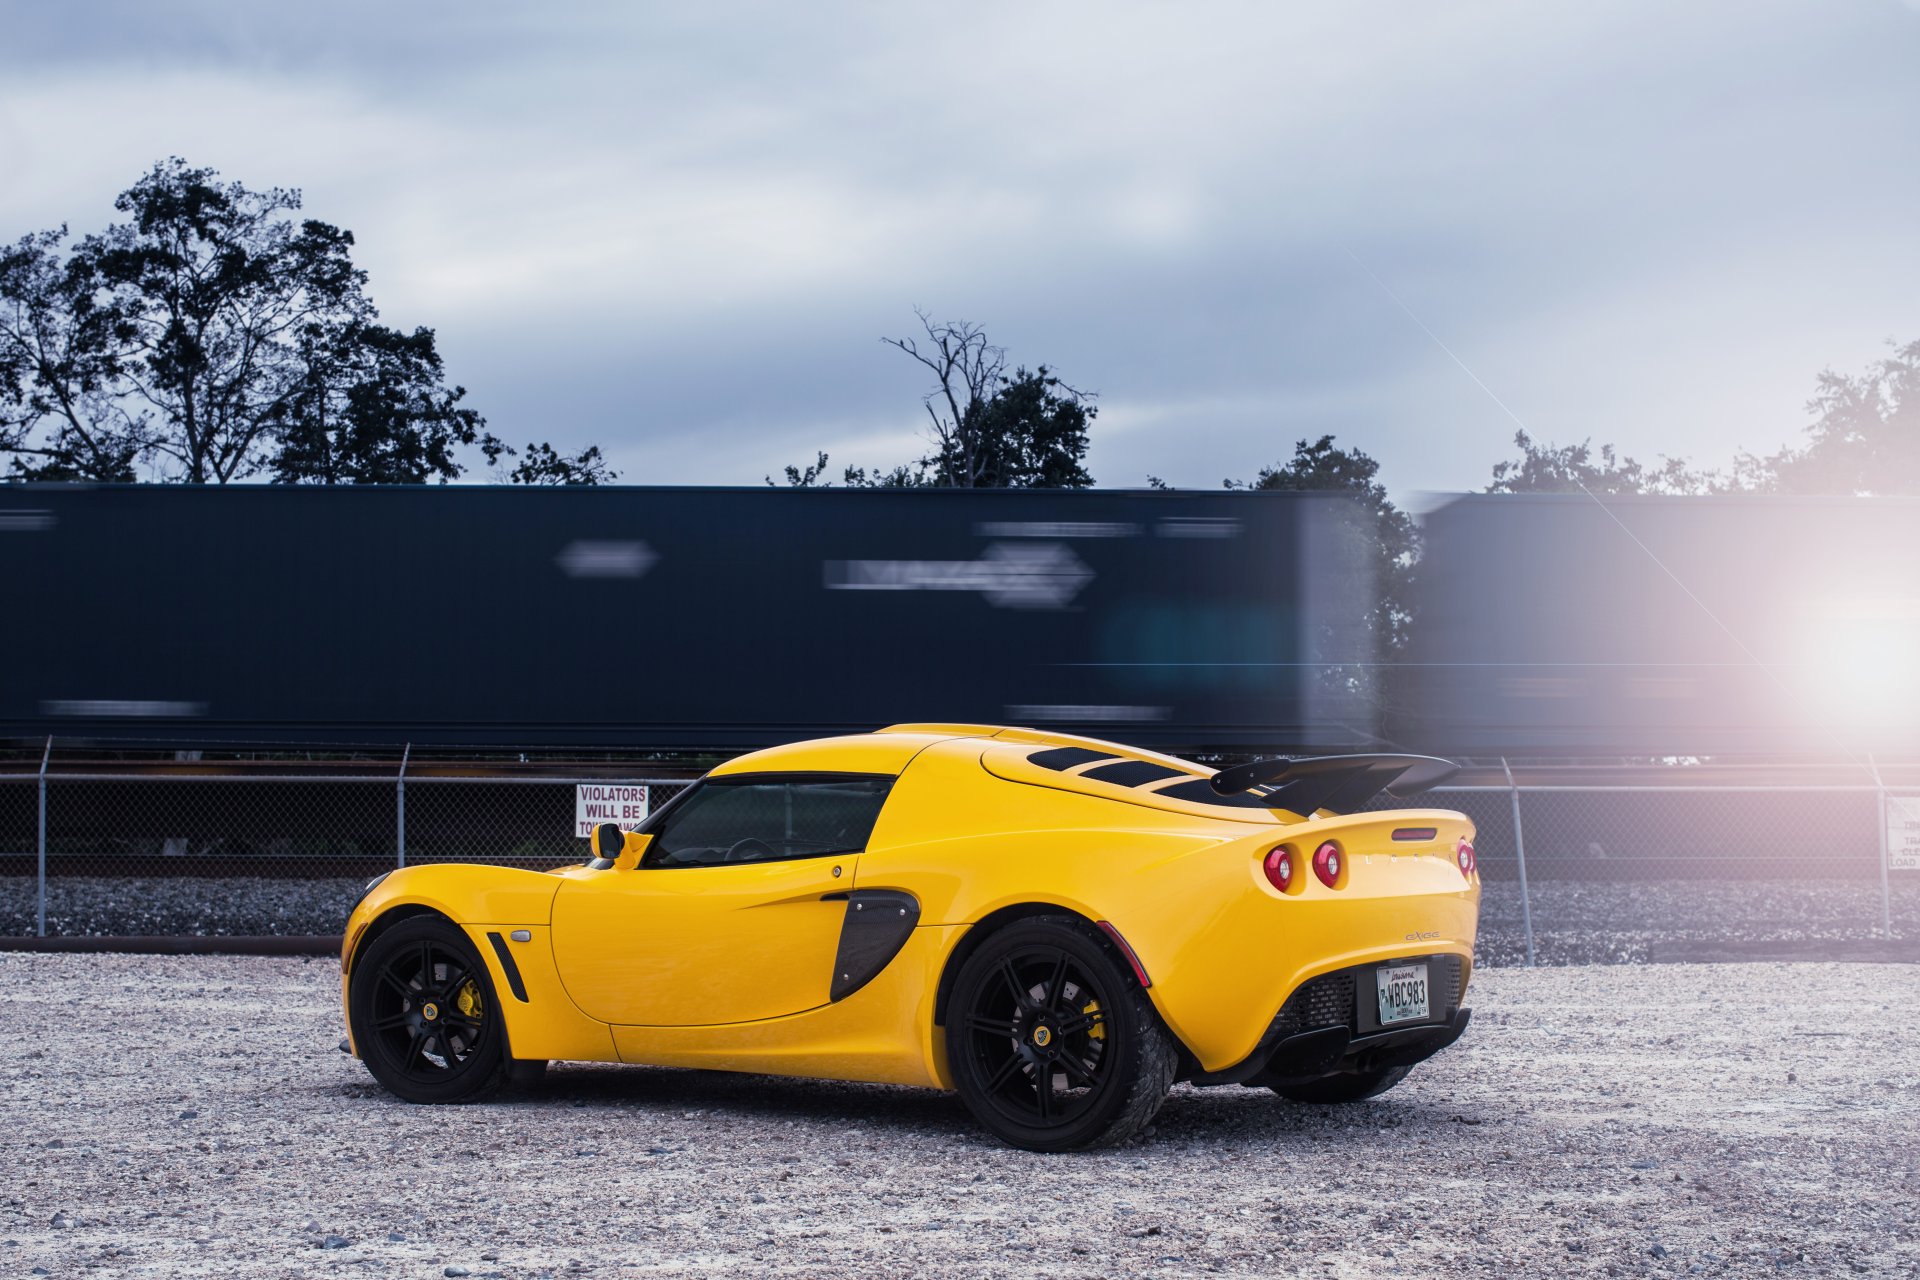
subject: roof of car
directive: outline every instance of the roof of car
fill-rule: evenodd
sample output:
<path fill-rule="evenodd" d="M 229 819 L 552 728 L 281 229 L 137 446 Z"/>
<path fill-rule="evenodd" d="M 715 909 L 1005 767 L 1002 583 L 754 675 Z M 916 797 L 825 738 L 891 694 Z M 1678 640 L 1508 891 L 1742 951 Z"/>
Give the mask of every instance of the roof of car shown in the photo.
<path fill-rule="evenodd" d="M 969 735 L 952 733 L 896 733 L 880 732 L 801 741 L 755 751 L 724 762 L 710 771 L 712 776 L 776 772 L 835 772 L 898 775 L 919 751 L 937 742 Z"/>
<path fill-rule="evenodd" d="M 752 752 L 727 761 L 711 771 L 714 776 L 772 772 L 844 772 L 898 775 L 919 752 L 936 743 L 964 738 L 992 739 L 997 744 L 1090 750 L 1102 756 L 1159 762 L 1185 772 L 1198 770 L 1196 766 L 1176 758 L 1089 738 L 1016 727 L 955 723 L 916 723 L 890 726 L 870 733 L 801 741 Z"/>

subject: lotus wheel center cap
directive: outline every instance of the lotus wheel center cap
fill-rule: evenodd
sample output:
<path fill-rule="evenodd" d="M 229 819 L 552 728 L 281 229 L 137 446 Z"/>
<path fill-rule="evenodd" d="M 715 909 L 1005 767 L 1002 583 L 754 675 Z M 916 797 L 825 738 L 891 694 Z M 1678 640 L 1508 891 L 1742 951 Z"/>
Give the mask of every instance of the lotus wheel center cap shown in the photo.
<path fill-rule="evenodd" d="M 430 1002 L 423 1005 L 422 1010 L 422 1014 L 425 1019 L 430 1021 L 437 1018 L 439 1011 L 436 1004 Z"/>
<path fill-rule="evenodd" d="M 1037 1047 L 1044 1048 L 1049 1045 L 1053 1037 L 1050 1028 L 1043 1024 L 1035 1027 L 1031 1035 L 1032 1043 Z"/>

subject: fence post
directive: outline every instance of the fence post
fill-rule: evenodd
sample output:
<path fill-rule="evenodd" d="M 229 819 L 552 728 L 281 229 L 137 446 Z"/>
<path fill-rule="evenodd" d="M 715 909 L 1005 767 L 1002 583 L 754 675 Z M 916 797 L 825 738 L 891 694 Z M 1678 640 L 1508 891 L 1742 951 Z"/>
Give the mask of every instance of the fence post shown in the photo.
<path fill-rule="evenodd" d="M 1881 932 L 1886 939 L 1892 939 L 1890 902 L 1888 829 L 1889 825 L 1888 793 L 1873 756 L 1870 752 L 1867 759 L 1875 781 L 1877 800 L 1876 805 L 1879 853 L 1879 865 L 1882 913 Z"/>
<path fill-rule="evenodd" d="M 50 734 L 46 741 L 38 777 L 37 889 L 36 922 L 37 936 L 44 938 L 46 934 L 47 818 L 47 775 L 53 738 Z"/>
<path fill-rule="evenodd" d="M 1518 790 L 1506 758 L 1502 757 L 1501 762 L 1509 787 L 1521 901 L 1526 967 L 1535 967 L 1535 949 L 1525 857 L 1521 814 Z"/>
<path fill-rule="evenodd" d="M 397 780 L 397 866 L 403 868 L 406 864 L 406 799 L 405 778 L 410 756 L 410 741 L 403 747 L 403 756 Z"/>

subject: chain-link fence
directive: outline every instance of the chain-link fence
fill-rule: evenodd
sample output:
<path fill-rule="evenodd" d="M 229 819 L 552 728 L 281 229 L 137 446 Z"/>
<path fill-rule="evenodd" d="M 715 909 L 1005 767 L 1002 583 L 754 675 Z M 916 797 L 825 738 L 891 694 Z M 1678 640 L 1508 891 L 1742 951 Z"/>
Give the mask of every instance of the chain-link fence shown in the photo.
<path fill-rule="evenodd" d="M 1479 950 L 1483 962 L 1585 963 L 1750 955 L 1838 955 L 1854 944 L 1891 938 L 1920 939 L 1920 870 L 1897 870 L 1887 844 L 1887 805 L 1904 792 L 1875 784 L 1742 782 L 1740 769 L 1715 769 L 1713 784 L 1681 781 L 1695 771 L 1674 768 L 1675 780 L 1653 780 L 1646 769 L 1621 769 L 1632 781 L 1611 781 L 1605 768 L 1586 768 L 1580 780 L 1442 787 L 1415 802 L 1463 811 L 1477 825 L 1476 850 L 1484 886 Z"/>
<path fill-rule="evenodd" d="M 380 758 L 82 761 L 51 751 L 0 763 L 0 935 L 271 935 L 335 933 L 368 876 L 406 862 L 475 861 L 542 869 L 582 860 L 586 846 L 576 830 L 576 785 L 646 785 L 657 808 L 699 770 L 666 771 L 647 763 Z M 1630 961 L 1762 949 L 1829 954 L 1881 938 L 1920 939 L 1920 870 L 1904 870 L 1901 851 L 1888 849 L 1888 807 L 1920 792 L 1906 780 L 1808 783 L 1792 771 L 1589 768 L 1575 770 L 1479 771 L 1414 803 L 1462 810 L 1474 821 L 1484 886 L 1480 948 L 1482 963 Z"/>
<path fill-rule="evenodd" d="M 691 780 L 599 762 L 571 767 L 565 762 L 476 761 L 412 765 L 411 758 L 62 761 L 49 749 L 36 767 L 0 772 L 0 934 L 53 936 L 316 935 L 336 934 L 368 877 L 395 866 L 456 860 L 550 870 L 589 857 L 576 828 L 576 787 L 645 786 L 650 806 L 662 805 Z"/>

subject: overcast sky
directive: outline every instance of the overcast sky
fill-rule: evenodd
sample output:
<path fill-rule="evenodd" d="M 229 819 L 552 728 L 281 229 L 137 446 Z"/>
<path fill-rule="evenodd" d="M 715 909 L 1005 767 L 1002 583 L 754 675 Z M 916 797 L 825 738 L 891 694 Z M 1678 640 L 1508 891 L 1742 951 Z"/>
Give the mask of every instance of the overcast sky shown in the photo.
<path fill-rule="evenodd" d="M 509 441 L 600 442 L 632 483 L 750 483 L 823 447 L 840 463 L 891 464 L 919 454 L 921 370 L 877 340 L 913 328 L 913 308 L 983 323 L 1011 354 L 1101 393 L 1090 468 L 1102 485 L 1212 486 L 1285 456 L 1295 438 L 1329 432 L 1376 455 L 1396 492 L 1481 487 L 1514 425 L 1369 275 L 1377 276 L 1539 435 L 1722 464 L 1737 448 L 1772 449 L 1796 435 L 1818 370 L 1864 368 L 1890 339 L 1920 339 L 1920 3 L 1893 0 L 1685 3 L 1015 5 L 360 3 L 301 5 L 0 1 L 0 237 L 66 221 L 80 232 L 106 224 L 113 195 L 168 153 L 258 186 L 299 186 L 310 214 L 350 228 L 387 322 L 437 328 L 452 377 Z"/>

